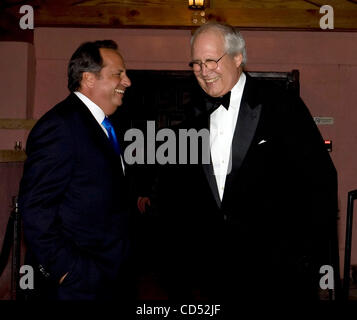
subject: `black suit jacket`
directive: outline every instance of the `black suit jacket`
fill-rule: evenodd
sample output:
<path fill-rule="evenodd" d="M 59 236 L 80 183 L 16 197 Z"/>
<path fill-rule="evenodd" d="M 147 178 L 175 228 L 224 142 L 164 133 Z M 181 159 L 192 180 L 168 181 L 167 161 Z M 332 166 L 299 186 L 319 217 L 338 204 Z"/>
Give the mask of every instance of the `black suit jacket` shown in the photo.
<path fill-rule="evenodd" d="M 45 283 L 51 283 L 55 289 L 62 290 L 64 299 L 95 299 L 106 292 L 110 296 L 108 286 L 116 281 L 128 258 L 129 248 L 129 217 L 128 212 L 126 179 L 123 174 L 120 159 L 113 150 L 105 133 L 87 108 L 76 95 L 70 94 L 66 99 L 47 112 L 36 124 L 29 136 L 27 143 L 27 159 L 25 163 L 23 177 L 20 185 L 19 206 L 23 219 L 25 238 L 27 243 L 29 260 L 36 271 L 40 270 Z M 68 272 L 63 284 L 58 286 L 59 279 Z"/>
<path fill-rule="evenodd" d="M 317 296 L 320 276 L 319 271 L 322 265 L 333 265 L 338 276 L 338 252 L 336 233 L 337 207 L 337 181 L 335 168 L 325 148 L 323 140 L 307 108 L 301 99 L 280 90 L 271 84 L 255 80 L 247 76 L 232 144 L 232 170 L 227 176 L 222 202 L 219 197 L 212 165 L 179 165 L 162 168 L 161 183 L 161 214 L 169 227 L 167 237 L 171 240 L 164 250 L 172 253 L 169 279 L 178 279 L 175 284 L 184 290 L 196 285 L 210 296 L 231 298 L 240 297 L 259 298 L 260 292 L 267 298 L 309 299 Z M 184 124 L 183 128 L 209 128 L 209 114 L 204 107 L 199 107 L 200 113 L 196 118 Z"/>

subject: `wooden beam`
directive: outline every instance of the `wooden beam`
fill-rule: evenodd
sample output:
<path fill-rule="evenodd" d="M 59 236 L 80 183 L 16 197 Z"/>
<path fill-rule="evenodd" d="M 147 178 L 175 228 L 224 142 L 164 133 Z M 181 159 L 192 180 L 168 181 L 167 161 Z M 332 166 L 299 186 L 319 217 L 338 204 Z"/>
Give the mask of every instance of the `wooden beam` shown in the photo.
<path fill-rule="evenodd" d="M 196 24 L 193 20 L 195 11 L 184 8 L 154 8 L 150 7 L 126 8 L 105 6 L 99 7 L 83 6 L 74 8 L 56 7 L 41 7 L 35 10 L 35 27 L 47 27 L 51 26 L 60 27 L 136 27 L 183 28 L 194 28 L 202 23 L 200 15 Z M 295 9 L 277 8 L 273 9 L 259 8 L 244 8 L 240 9 L 205 9 L 205 19 L 211 21 L 216 21 L 225 22 L 243 29 L 255 28 L 280 29 L 288 29 L 321 30 L 319 23 L 322 16 L 319 12 L 319 9 Z M 334 31 L 357 31 L 357 5 L 355 10 L 336 9 L 334 12 Z"/>
<path fill-rule="evenodd" d="M 30 130 L 35 124 L 37 120 L 33 119 L 0 119 L 0 129 L 23 129 Z"/>
<path fill-rule="evenodd" d="M 324 5 L 329 5 L 336 9 L 343 9 L 356 10 L 356 0 L 264 0 L 266 1 L 259 0 L 210 0 L 210 8 L 253 8 L 257 9 L 261 8 L 272 9 L 282 8 L 287 9 L 317 9 Z M 125 0 L 116 0 L 119 1 L 127 1 Z M 67 1 L 74 1 L 72 0 L 64 0 Z"/>
<path fill-rule="evenodd" d="M 217 9 L 239 9 L 245 8 L 262 9 L 262 8 L 269 9 L 283 8 L 286 9 L 317 9 L 324 5 L 330 5 L 335 9 L 347 9 L 352 10 L 356 9 L 356 0 L 263 0 L 205 0 L 206 8 Z M 188 0 L 105 0 L 61 0 L 60 5 L 64 7 L 93 6 L 99 7 L 108 6 L 136 8 L 145 7 L 159 8 L 163 7 L 175 9 L 188 7 Z M 21 2 L 27 2 L 26 4 L 49 6 L 58 5 L 58 0 L 24 0 Z M 14 2 L 18 2 L 21 0 L 11 0 Z M 3 0 L 6 1 L 12 1 L 8 0 Z"/>
<path fill-rule="evenodd" d="M 227 0 L 210 0 L 210 7 L 205 9 L 205 17 L 200 17 L 200 11 L 189 10 L 185 0 L 144 0 L 140 1 L 128 0 L 113 0 L 104 2 L 96 0 L 64 0 L 60 2 L 52 0 L 28 0 L 28 4 L 33 6 L 35 15 L 35 27 L 82 27 L 107 28 L 176 28 L 191 29 L 197 27 L 205 21 L 218 21 L 225 22 L 243 29 L 296 30 L 308 30 L 321 31 L 319 23 L 322 16 L 319 12 L 320 7 L 325 4 L 331 5 L 334 10 L 334 31 L 357 31 L 357 0 L 272 0 L 268 1 L 252 0 L 231 1 Z M 27 1 L 4 0 L 6 4 L 0 12 L 0 40 L 8 39 L 12 37 L 18 39 L 22 38 L 29 41 L 33 38 L 33 32 L 29 30 L 20 30 L 19 21 L 22 16 L 19 12 L 20 6 Z M 333 30 L 322 30 L 327 33 Z"/>
<path fill-rule="evenodd" d="M 21 162 L 25 161 L 27 156 L 26 155 L 25 151 L 21 150 L 18 151 L 14 150 L 0 150 L 0 162 Z"/>

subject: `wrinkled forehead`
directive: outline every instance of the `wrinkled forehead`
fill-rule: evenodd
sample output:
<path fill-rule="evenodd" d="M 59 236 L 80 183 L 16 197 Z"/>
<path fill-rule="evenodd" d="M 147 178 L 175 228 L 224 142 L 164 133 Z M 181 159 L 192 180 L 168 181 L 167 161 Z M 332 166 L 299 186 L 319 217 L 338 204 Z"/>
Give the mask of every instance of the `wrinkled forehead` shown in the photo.
<path fill-rule="evenodd" d="M 194 39 L 191 49 L 191 55 L 193 59 L 198 55 L 213 53 L 220 53 L 225 51 L 225 41 L 224 37 L 220 31 L 216 30 L 205 30 L 197 35 Z"/>
<path fill-rule="evenodd" d="M 207 30 L 203 31 L 200 33 L 195 37 L 191 47 L 191 53 L 193 53 L 198 50 L 203 48 L 204 47 L 217 47 L 215 48 L 224 50 L 225 48 L 225 39 L 223 35 L 219 30 L 213 29 L 211 30 Z"/>

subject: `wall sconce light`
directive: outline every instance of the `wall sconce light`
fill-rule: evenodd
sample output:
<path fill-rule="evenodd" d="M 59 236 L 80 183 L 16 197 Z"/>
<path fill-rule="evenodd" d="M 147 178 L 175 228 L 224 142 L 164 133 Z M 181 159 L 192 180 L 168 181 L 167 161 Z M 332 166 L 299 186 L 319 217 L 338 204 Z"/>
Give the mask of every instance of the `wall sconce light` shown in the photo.
<path fill-rule="evenodd" d="M 209 0 L 189 0 L 188 3 L 188 8 L 194 10 L 192 13 L 192 23 L 196 25 L 197 24 L 199 24 L 206 23 L 207 19 L 206 18 L 205 8 L 208 7 L 209 7 Z"/>
<path fill-rule="evenodd" d="M 205 0 L 188 0 L 189 5 L 187 6 L 191 9 L 204 9 L 205 5 Z"/>

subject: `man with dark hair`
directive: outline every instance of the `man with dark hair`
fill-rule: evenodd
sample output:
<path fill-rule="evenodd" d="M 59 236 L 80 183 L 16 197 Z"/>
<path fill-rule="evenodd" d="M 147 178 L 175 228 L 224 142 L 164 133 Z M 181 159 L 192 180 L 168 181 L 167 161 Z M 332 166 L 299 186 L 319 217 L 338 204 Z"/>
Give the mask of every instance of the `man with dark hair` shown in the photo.
<path fill-rule="evenodd" d="M 180 292 L 179 297 L 192 295 L 200 298 L 234 299 L 238 304 L 241 299 L 258 300 L 318 300 L 320 291 L 326 283 L 320 288 L 320 267 L 328 265 L 330 270 L 328 287 L 332 288 L 334 275 L 338 287 L 337 212 L 337 175 L 322 138 L 307 108 L 301 98 L 280 89 L 270 82 L 255 80 L 243 71 L 246 60 L 245 42 L 240 33 L 232 27 L 216 23 L 209 23 L 198 28 L 192 38 L 191 47 L 192 59 L 190 65 L 202 91 L 201 106 L 194 105 L 200 111 L 194 119 L 182 126 L 199 130 L 206 128 L 210 131 L 209 146 L 211 164 L 178 166 L 168 173 L 161 175 L 170 179 L 160 190 L 164 195 L 161 202 L 162 214 L 171 226 L 168 232 L 167 251 L 172 253 L 170 257 L 171 263 L 166 272 L 174 295 Z M 166 185 L 173 181 L 170 190 Z"/>
<path fill-rule="evenodd" d="M 23 218 L 24 232 L 27 245 L 27 261 L 35 270 L 34 292 L 28 296 L 43 299 L 76 300 L 111 299 L 125 296 L 128 264 L 130 252 L 130 225 L 127 198 L 128 188 L 119 143 L 114 129 L 108 117 L 114 113 L 121 104 L 125 90 L 132 84 L 126 73 L 125 65 L 114 41 L 106 40 L 84 43 L 75 51 L 70 60 L 68 68 L 68 87 L 71 92 L 69 96 L 46 113 L 36 124 L 29 136 L 26 149 L 27 155 L 19 195 L 19 207 Z"/>

